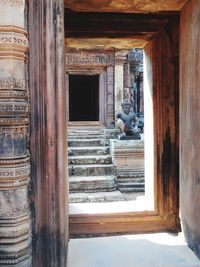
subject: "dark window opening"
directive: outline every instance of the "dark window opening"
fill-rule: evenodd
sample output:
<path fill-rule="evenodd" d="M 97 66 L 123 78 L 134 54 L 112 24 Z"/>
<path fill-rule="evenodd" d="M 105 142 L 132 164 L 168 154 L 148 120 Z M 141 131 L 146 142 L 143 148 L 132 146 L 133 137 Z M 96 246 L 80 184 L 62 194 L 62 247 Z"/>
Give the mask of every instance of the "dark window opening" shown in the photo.
<path fill-rule="evenodd" d="M 98 121 L 99 119 L 99 75 L 69 75 L 69 120 L 72 121 Z"/>

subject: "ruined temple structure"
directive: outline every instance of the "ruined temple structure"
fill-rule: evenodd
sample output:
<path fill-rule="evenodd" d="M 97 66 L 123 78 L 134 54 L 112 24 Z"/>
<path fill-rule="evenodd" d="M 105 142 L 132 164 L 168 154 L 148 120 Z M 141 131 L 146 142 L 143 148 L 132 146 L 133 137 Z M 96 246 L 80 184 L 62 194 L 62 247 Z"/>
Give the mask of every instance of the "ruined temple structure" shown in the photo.
<path fill-rule="evenodd" d="M 66 46 L 66 60 L 67 78 L 66 76 L 68 91 L 67 89 L 68 109 L 68 119 L 72 126 L 76 126 L 76 122 L 84 121 L 83 126 L 87 126 L 87 122 L 87 121 L 99 123 L 108 128 L 114 128 L 115 126 L 116 114 L 121 111 L 121 104 L 123 100 L 129 100 L 132 104 L 132 108 L 138 117 L 144 117 L 143 82 L 143 53 L 142 49 L 91 49 L 70 49 Z M 89 123 L 88 126 L 91 125 L 95 126 L 95 124 Z"/>
<path fill-rule="evenodd" d="M 143 233 L 167 231 L 183 231 L 189 247 L 200 257 L 200 173 L 199 169 L 200 141 L 200 116 L 199 112 L 200 94 L 200 58 L 199 45 L 200 41 L 199 28 L 200 6 L 199 0 L 144 0 L 111 0 L 107 1 L 85 0 L 0 0 L 0 267 L 66 267 L 67 262 L 68 242 L 71 236 L 92 236 L 131 233 Z M 136 162 L 138 171 L 143 157 L 145 162 L 145 197 L 151 200 L 151 209 L 111 214 L 103 211 L 92 214 L 81 211 L 72 214 L 69 199 L 69 189 L 80 185 L 70 184 L 68 172 L 68 163 L 71 175 L 77 177 L 81 168 L 70 167 L 77 152 L 84 143 L 88 149 L 95 144 L 98 148 L 90 158 L 90 163 L 104 164 L 109 178 L 105 183 L 113 193 L 119 195 L 117 190 L 124 187 L 124 174 L 129 179 Z M 138 117 L 145 136 L 144 149 L 138 144 L 120 146 L 119 139 L 112 139 L 109 153 L 107 149 L 108 136 L 112 135 L 115 130 L 115 117 L 117 112 L 121 111 L 121 101 L 129 98 Z M 74 137 L 85 134 L 86 129 L 88 138 L 95 134 L 94 140 L 77 142 Z M 118 188 L 109 172 L 117 167 L 118 175 Z M 90 172 L 97 172 L 101 173 L 101 168 L 93 168 Z M 68 156 L 68 140 L 72 155 Z M 78 162 L 85 164 L 83 158 L 79 157 Z M 138 162 L 134 159 L 136 153 L 139 158 Z M 98 90 L 90 90 L 91 85 Z M 151 190 L 153 198 L 149 198 Z"/>
<path fill-rule="evenodd" d="M 124 142 L 119 142 L 118 146 L 123 152 L 122 161 L 116 160 L 115 151 L 111 155 L 112 145 L 111 140 L 117 138 L 117 133 L 115 129 L 116 116 L 122 109 L 121 104 L 125 99 L 131 103 L 132 109 L 139 118 L 139 126 L 143 132 L 144 124 L 143 85 L 142 81 L 143 73 L 143 53 L 142 49 L 100 49 L 96 50 L 70 49 L 66 48 L 67 89 L 68 97 L 68 140 L 69 150 L 68 154 L 69 158 L 69 189 L 71 202 L 81 202 L 124 201 L 123 193 L 136 193 L 131 197 L 135 199 L 137 193 L 144 193 L 144 142 L 132 141 L 124 149 Z M 125 164 L 132 156 L 132 161 L 139 156 L 142 162 L 138 165 Z M 138 142 L 141 149 L 141 154 L 137 152 Z M 140 139 L 140 134 L 136 137 Z"/>

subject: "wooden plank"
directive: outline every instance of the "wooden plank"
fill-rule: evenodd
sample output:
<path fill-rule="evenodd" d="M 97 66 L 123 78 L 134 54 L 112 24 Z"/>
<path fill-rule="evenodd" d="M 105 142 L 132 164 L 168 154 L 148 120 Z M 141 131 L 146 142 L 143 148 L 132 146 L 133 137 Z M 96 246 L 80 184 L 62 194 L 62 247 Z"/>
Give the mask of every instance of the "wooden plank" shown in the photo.
<path fill-rule="evenodd" d="M 200 227 L 199 229 L 200 221 L 200 170 L 199 166 L 200 144 L 199 138 L 200 132 L 200 118 L 199 114 L 200 106 L 200 93 L 199 89 L 200 79 L 200 53 L 199 49 L 200 43 L 199 27 L 200 19 L 200 6 L 198 0 L 192 0 L 184 9 L 181 14 L 180 39 L 180 206 L 183 230 L 189 245 L 200 258 Z"/>
<path fill-rule="evenodd" d="M 171 11 L 180 11 L 189 0 L 167 0 L 169 1 L 163 0 L 144 0 L 146 1 L 140 0 L 108 0 L 104 1 L 88 0 L 84 1 L 70 0 L 65 0 L 65 7 L 73 11 L 86 12 L 104 12 L 137 13 L 151 13 Z"/>
<path fill-rule="evenodd" d="M 65 94 L 66 92 L 64 83 L 65 79 L 64 54 L 64 9 L 62 1 L 46 0 L 30 1 L 29 12 L 30 63 L 29 69 L 30 73 L 31 120 L 31 138 L 30 143 L 32 174 L 32 195 L 33 239 L 33 266 L 37 267 L 40 266 L 66 266 L 68 234 L 68 202 L 67 197 L 68 193 L 67 186 L 67 162 L 66 157 L 67 153 L 66 144 L 66 99 Z"/>

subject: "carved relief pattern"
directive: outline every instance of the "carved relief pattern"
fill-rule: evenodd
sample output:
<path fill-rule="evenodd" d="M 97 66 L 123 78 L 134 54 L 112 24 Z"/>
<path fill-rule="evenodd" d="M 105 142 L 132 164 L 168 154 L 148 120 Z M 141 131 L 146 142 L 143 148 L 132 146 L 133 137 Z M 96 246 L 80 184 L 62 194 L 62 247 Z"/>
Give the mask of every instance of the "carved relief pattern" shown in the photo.
<path fill-rule="evenodd" d="M 0 32 L 0 45 L 4 44 L 8 45 L 12 44 L 12 45 L 16 44 L 14 45 L 21 45 L 27 47 L 28 43 L 28 41 L 25 35 L 24 35 L 17 33 L 11 32 L 13 33 L 9 32 L 8 33 L 2 32 Z"/>
<path fill-rule="evenodd" d="M 0 0 L 0 4 L 5 4 L 15 6 L 24 6 L 25 2 L 25 0 Z"/>
<path fill-rule="evenodd" d="M 128 57 L 129 62 L 141 62 L 143 59 L 143 50 L 138 48 L 134 48 L 136 49 L 133 49 L 129 52 Z"/>
<path fill-rule="evenodd" d="M 28 96 L 27 92 L 21 91 L 0 91 L 0 98 L 3 98 L 1 99 L 6 98 L 4 99 L 13 98 L 19 98 L 23 99 L 21 98 L 27 99 L 28 97 Z"/>
<path fill-rule="evenodd" d="M 0 130 L 0 136 L 8 137 L 6 136 L 10 135 L 12 137 L 16 136 L 19 137 L 23 137 L 21 136 L 27 137 L 28 131 L 28 127 L 22 127 L 24 126 L 19 127 L 20 126 L 16 127 L 1 127 Z"/>
<path fill-rule="evenodd" d="M 29 207 L 30 206 L 26 205 L 24 207 L 20 209 L 21 208 L 16 208 L 0 213 L 0 217 L 3 218 L 15 217 L 19 217 L 23 215 L 28 213 L 29 211 Z"/>
<path fill-rule="evenodd" d="M 69 65 L 85 65 L 89 64 L 98 65 L 114 65 L 114 55 L 106 54 L 100 53 L 102 54 L 94 54 L 90 53 L 84 54 L 83 52 L 81 53 L 71 53 L 66 55 L 66 64 Z"/>
<path fill-rule="evenodd" d="M 26 90 L 26 84 L 25 80 L 17 80 L 13 78 L 9 78 L 11 79 L 5 79 L 1 80 L 0 78 L 0 90 L 5 90 L 7 89 L 12 90 L 10 89 Z"/>
<path fill-rule="evenodd" d="M 4 266 L 31 267 L 31 238 L 30 211 L 28 197 L 30 174 L 30 164 L 28 148 L 29 136 L 29 109 L 27 81 L 20 77 L 27 77 L 25 63 L 21 63 L 21 60 L 27 60 L 28 43 L 26 30 L 19 27 L 11 26 L 0 26 L 0 62 L 3 58 L 1 65 L 0 88 L 0 234 L 1 238 L 0 255 L 0 266 Z M 0 4 L 9 5 L 16 7 L 21 7 L 25 5 L 25 0 L 0 0 Z M 14 14 L 22 16 L 21 9 L 17 8 Z M 21 12 L 17 13 L 18 9 Z"/>
<path fill-rule="evenodd" d="M 13 126 L 16 125 L 14 126 L 18 125 L 20 126 L 25 125 L 29 125 L 29 118 L 0 118 L 0 125 L 3 126 L 11 126 L 9 125 Z M 1 159 L 0 161 L 1 163 Z"/>
<path fill-rule="evenodd" d="M 107 123 L 107 127 L 112 128 L 114 127 L 115 120 L 114 115 L 114 81 L 114 68 L 113 66 L 109 66 L 108 68 L 107 66 L 107 120 L 106 118 Z"/>
<path fill-rule="evenodd" d="M 18 101 L 14 102 L 15 101 L 11 102 L 1 102 L 0 105 L 0 116 L 5 114 L 16 113 L 23 113 L 27 114 L 29 109 L 28 104 L 27 102 L 21 102 L 23 101 L 16 102 Z"/>
<path fill-rule="evenodd" d="M 27 56 L 28 42 L 26 34 L 26 32 L 20 28 L 16 27 L 9 27 L 3 26 L 5 27 L 0 27 L 0 58 L 9 58 L 25 60 Z"/>
<path fill-rule="evenodd" d="M 129 86 L 130 88 L 129 73 L 129 64 L 127 58 L 123 65 L 123 97 L 124 101 L 125 99 L 129 100 L 130 99 Z"/>

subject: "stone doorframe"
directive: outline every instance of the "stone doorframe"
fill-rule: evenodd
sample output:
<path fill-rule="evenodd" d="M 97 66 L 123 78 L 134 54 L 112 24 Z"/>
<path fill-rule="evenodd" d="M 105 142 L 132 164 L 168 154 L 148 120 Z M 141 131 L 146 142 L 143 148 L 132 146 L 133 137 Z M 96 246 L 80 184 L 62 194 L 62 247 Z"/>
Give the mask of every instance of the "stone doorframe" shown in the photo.
<path fill-rule="evenodd" d="M 92 75 L 96 74 L 100 76 L 99 85 L 99 102 L 100 106 L 99 119 L 99 123 L 97 122 L 96 124 L 92 122 L 85 124 L 86 126 L 93 125 L 105 126 L 109 128 L 113 128 L 115 119 L 114 108 L 115 104 L 114 99 L 114 90 L 115 84 L 114 86 L 115 52 L 112 50 L 108 50 L 104 51 L 98 50 L 92 50 L 90 51 L 86 50 L 81 50 L 71 49 L 66 46 L 66 70 L 67 74 L 81 74 Z M 67 79 L 66 87 L 68 92 L 68 77 Z M 76 123 L 71 123 L 68 125 L 76 125 Z M 85 122 L 81 123 L 82 126 Z M 67 98 L 67 104 L 68 102 L 68 96 Z M 69 112 L 67 109 L 67 113 Z"/>
<path fill-rule="evenodd" d="M 31 140 L 30 144 L 32 176 L 32 192 L 31 197 L 32 203 L 33 237 L 33 266 L 64 267 L 66 263 L 68 235 L 68 198 L 66 160 L 67 151 L 66 146 L 66 101 L 64 49 L 64 5 L 63 0 L 35 0 L 29 2 L 29 27 L 30 55 L 29 78 L 31 102 Z M 78 216 L 70 217 L 70 226 L 72 234 L 91 233 L 95 234 L 134 232 L 142 232 L 168 230 L 176 230 L 178 225 L 178 177 L 177 168 L 178 157 L 177 124 L 176 126 L 178 112 L 176 99 L 178 75 L 176 62 L 178 55 L 177 45 L 176 41 L 178 29 L 176 20 L 166 17 L 163 23 L 169 23 L 165 29 L 159 18 L 156 24 L 149 19 L 146 24 L 141 21 L 142 27 L 153 28 L 156 35 L 145 49 L 150 62 L 152 66 L 149 71 L 153 71 L 152 84 L 153 82 L 154 126 L 154 158 L 156 209 L 152 212 L 125 214 L 114 214 L 82 217 Z M 120 23 L 115 23 L 120 29 Z"/>
<path fill-rule="evenodd" d="M 77 71 L 77 69 L 69 68 L 67 69 L 66 78 L 66 83 L 67 103 L 67 121 L 69 121 L 69 76 L 70 74 L 79 75 L 98 75 L 99 77 L 99 118 L 98 122 L 103 125 L 106 125 L 107 111 L 107 98 L 106 100 L 107 93 L 108 87 L 107 89 L 106 76 L 106 71 L 105 67 L 99 68 L 92 67 L 85 69 L 80 67 Z"/>

